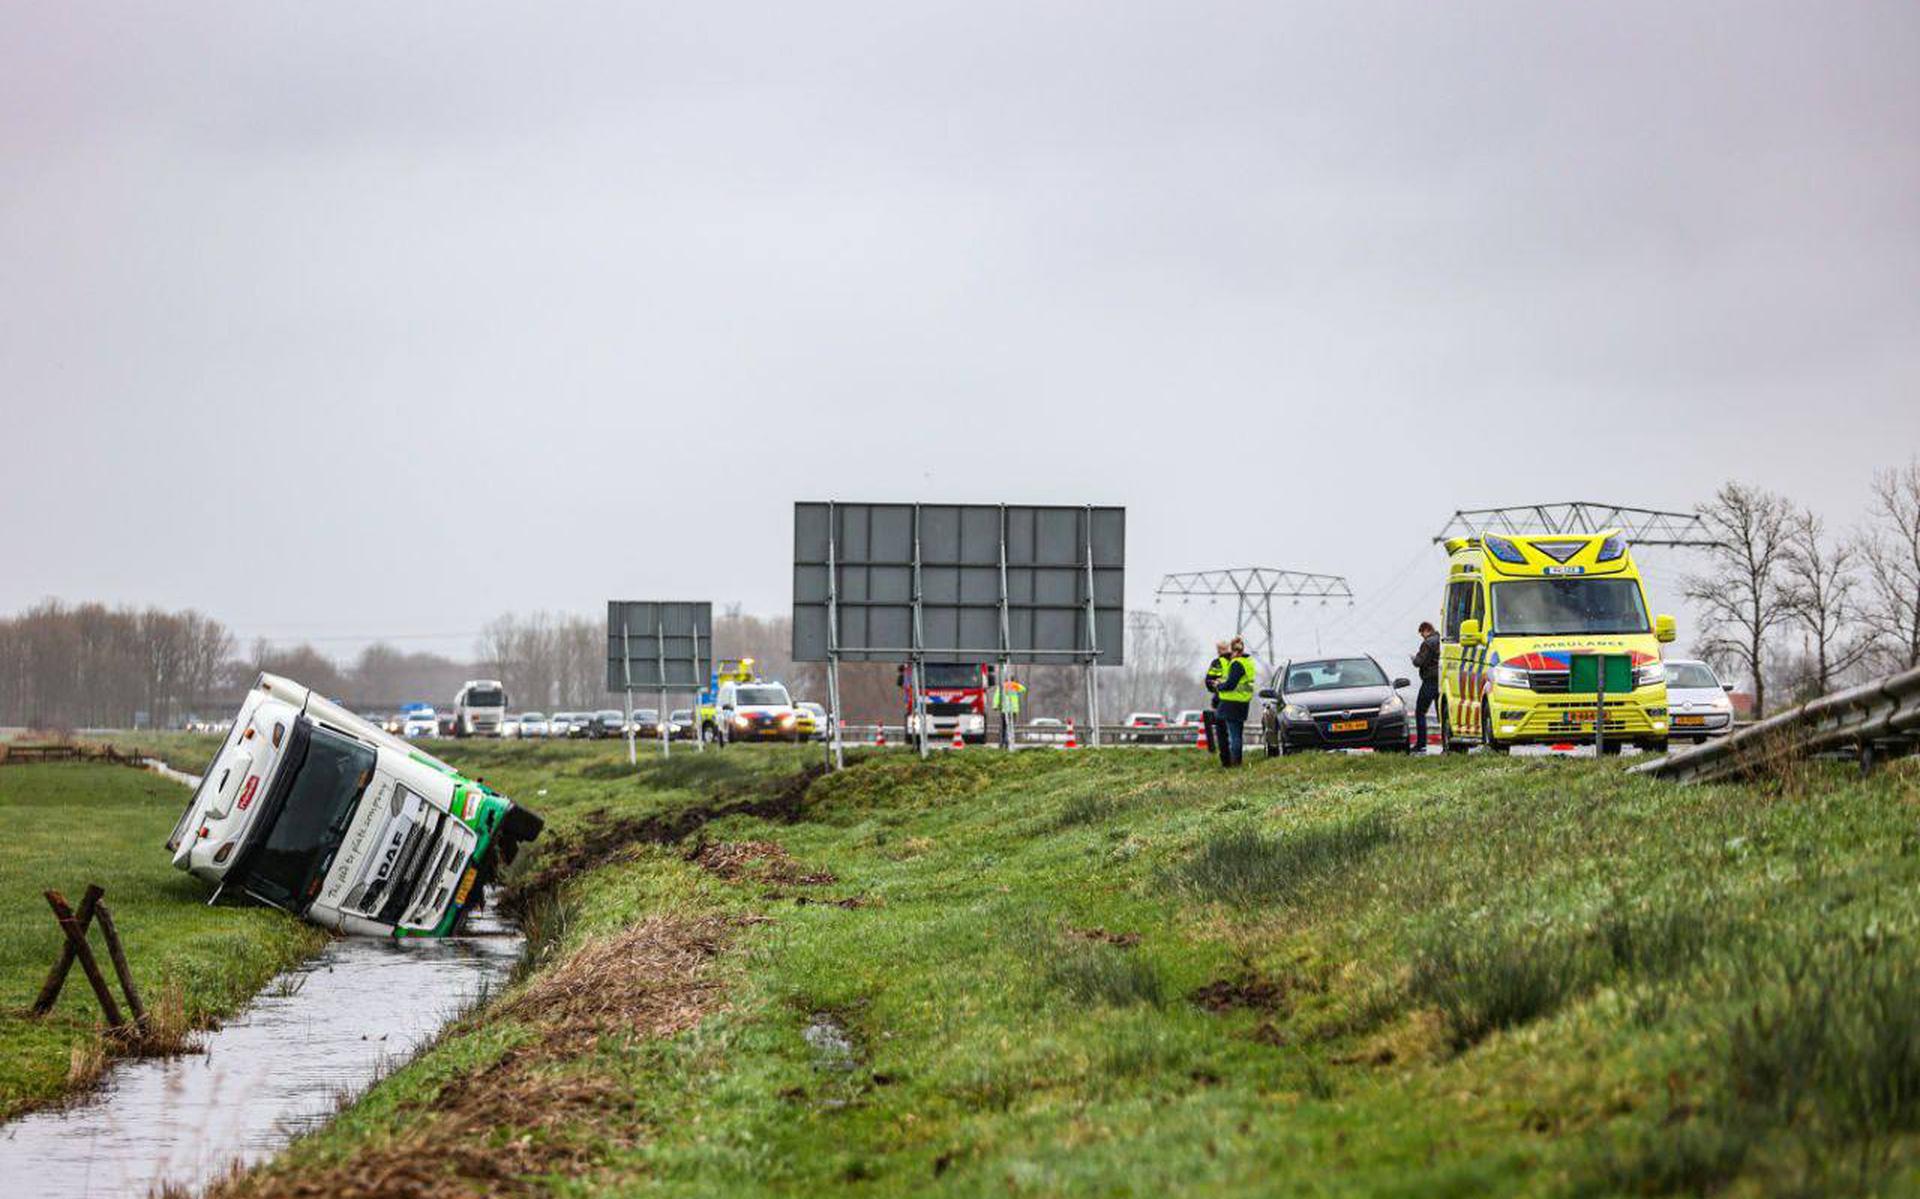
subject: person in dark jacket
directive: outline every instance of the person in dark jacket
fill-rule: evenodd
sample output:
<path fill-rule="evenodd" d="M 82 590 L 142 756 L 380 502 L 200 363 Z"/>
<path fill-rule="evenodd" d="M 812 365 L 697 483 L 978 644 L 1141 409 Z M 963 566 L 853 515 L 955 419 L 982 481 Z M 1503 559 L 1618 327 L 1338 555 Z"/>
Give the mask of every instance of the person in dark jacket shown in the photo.
<path fill-rule="evenodd" d="M 1439 692 L 1440 636 L 1431 622 L 1423 622 L 1417 627 L 1422 642 L 1411 659 L 1420 679 L 1416 702 L 1414 753 L 1423 754 L 1427 753 L 1427 710 L 1438 701 Z"/>
<path fill-rule="evenodd" d="M 1216 642 L 1216 656 L 1210 661 L 1204 676 L 1204 685 L 1208 693 L 1208 704 L 1202 715 L 1203 729 L 1210 749 L 1216 753 L 1221 753 L 1225 737 L 1224 729 L 1217 723 L 1216 714 L 1218 700 L 1215 694 L 1219 682 L 1225 675 L 1229 662 L 1229 642 L 1223 639 Z"/>

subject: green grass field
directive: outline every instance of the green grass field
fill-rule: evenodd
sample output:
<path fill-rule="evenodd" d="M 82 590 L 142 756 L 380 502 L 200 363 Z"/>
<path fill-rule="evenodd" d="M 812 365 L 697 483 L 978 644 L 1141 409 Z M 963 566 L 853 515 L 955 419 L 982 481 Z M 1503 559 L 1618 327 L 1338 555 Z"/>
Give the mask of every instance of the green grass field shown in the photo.
<path fill-rule="evenodd" d="M 1487 1195 L 1914 1193 L 1920 1116 L 1920 776 L 1905 768 L 1862 782 L 1839 770 L 1808 772 L 1789 794 L 1742 786 L 1689 789 L 1623 776 L 1612 763 L 1527 759 L 1286 758 L 1223 776 L 1198 753 L 1093 752 L 869 757 L 844 775 L 813 781 L 798 820 L 725 816 L 670 846 L 641 817 L 766 798 L 816 753 L 739 747 L 628 772 L 617 747 L 507 745 L 443 749 L 552 818 L 554 833 L 522 878 L 568 880 L 532 909 L 537 950 L 521 984 L 234 1193 L 557 1194 L 1150 1194 Z"/>
<path fill-rule="evenodd" d="M 0 1119 L 51 1101 L 92 1081 L 103 1054 L 114 1048 L 100 1036 L 100 1011 L 78 967 L 73 968 L 59 1003 L 46 1019 L 33 1019 L 26 1014 L 60 948 L 61 936 L 41 892 L 57 889 L 76 905 L 89 882 L 102 885 L 144 1002 L 173 1031 L 206 1023 L 240 1006 L 274 974 L 317 949 L 325 940 L 319 931 L 268 909 L 207 908 L 208 887 L 173 868 L 162 844 L 188 798 L 184 787 L 146 772 L 112 765 L 49 764 L 0 767 L 0 947 Z M 92 940 L 104 970 L 109 970 L 97 930 Z"/>

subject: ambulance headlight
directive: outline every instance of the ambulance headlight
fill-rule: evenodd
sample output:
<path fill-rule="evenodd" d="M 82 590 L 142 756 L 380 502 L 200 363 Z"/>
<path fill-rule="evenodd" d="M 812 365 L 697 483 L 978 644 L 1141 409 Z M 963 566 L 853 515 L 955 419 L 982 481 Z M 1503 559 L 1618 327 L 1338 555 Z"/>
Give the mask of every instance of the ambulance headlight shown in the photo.
<path fill-rule="evenodd" d="M 1491 671 L 1492 682 L 1497 686 L 1519 689 L 1530 689 L 1530 675 L 1525 669 L 1504 665 L 1495 665 Z"/>

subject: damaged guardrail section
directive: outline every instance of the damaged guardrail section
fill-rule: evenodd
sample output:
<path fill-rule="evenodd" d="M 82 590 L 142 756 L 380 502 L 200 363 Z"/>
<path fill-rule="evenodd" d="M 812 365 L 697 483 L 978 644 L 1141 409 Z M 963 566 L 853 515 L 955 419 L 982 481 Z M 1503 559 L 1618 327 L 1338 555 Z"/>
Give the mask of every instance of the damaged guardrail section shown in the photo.
<path fill-rule="evenodd" d="M 1633 772 L 1686 782 L 1717 781 L 1764 771 L 1769 762 L 1783 755 L 1801 756 L 1836 751 L 1857 753 L 1863 769 L 1870 769 L 1879 759 L 1904 755 L 1920 749 L 1920 667 L 1822 697 L 1740 729 L 1728 737 L 1677 752 L 1634 767 Z"/>

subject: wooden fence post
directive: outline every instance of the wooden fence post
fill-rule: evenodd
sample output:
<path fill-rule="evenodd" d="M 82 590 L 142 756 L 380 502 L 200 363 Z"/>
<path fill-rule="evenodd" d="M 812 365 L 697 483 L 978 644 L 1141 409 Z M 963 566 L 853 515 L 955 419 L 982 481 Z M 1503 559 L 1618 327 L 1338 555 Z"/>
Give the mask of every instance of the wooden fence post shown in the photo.
<path fill-rule="evenodd" d="M 110 959 L 137 1027 L 144 1032 L 147 1024 L 146 1013 L 137 992 L 133 978 L 108 907 L 102 900 L 97 906 L 97 916 L 108 950 Z"/>
<path fill-rule="evenodd" d="M 39 1017 L 50 1011 L 60 994 L 76 955 L 73 940 L 63 940 L 59 955 L 31 1009 Z M 75 917 L 83 937 L 93 918 L 104 891 L 96 885 L 90 885 L 85 892 L 78 912 Z M 60 909 L 57 905 L 54 909 L 57 917 Z"/>
<path fill-rule="evenodd" d="M 44 893 L 93 990 L 110 1027 L 117 1031 L 125 1026 L 124 1018 L 108 987 L 86 940 L 85 933 L 64 898 L 56 891 L 50 890 Z M 97 891 L 98 887 L 89 887 L 89 893 Z"/>

